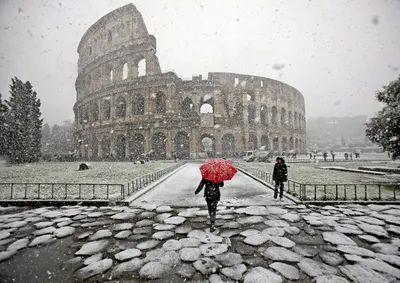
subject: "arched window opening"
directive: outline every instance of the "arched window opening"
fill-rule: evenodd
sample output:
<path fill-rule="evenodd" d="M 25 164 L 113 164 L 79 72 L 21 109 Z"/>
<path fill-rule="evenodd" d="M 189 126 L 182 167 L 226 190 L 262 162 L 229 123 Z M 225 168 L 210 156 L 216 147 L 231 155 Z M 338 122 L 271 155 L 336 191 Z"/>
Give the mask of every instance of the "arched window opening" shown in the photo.
<path fill-rule="evenodd" d="M 124 160 L 126 156 L 126 139 L 124 135 L 120 135 L 117 137 L 116 144 L 116 158 L 119 160 Z"/>
<path fill-rule="evenodd" d="M 91 112 L 92 120 L 94 121 L 98 121 L 99 119 L 99 109 L 98 102 L 96 101 L 91 104 Z"/>
<path fill-rule="evenodd" d="M 252 134 L 250 134 L 249 137 L 248 146 L 248 150 L 256 150 L 258 148 L 257 139 L 256 135 Z"/>
<path fill-rule="evenodd" d="M 154 159 L 165 159 L 166 157 L 166 138 L 165 134 L 161 133 L 155 133 L 152 138 L 152 150 L 153 148 L 152 154 Z"/>
<path fill-rule="evenodd" d="M 265 150 L 270 150 L 270 144 L 269 139 L 267 135 L 262 135 L 261 138 L 261 147 L 264 147 Z"/>
<path fill-rule="evenodd" d="M 144 149 L 145 143 L 144 135 L 136 133 L 129 137 L 129 155 L 130 161 L 139 160 L 143 159 L 143 155 L 145 152 L 145 147 Z"/>
<path fill-rule="evenodd" d="M 166 111 L 166 107 L 165 94 L 163 92 L 159 91 L 156 95 L 156 113 L 160 114 L 161 113 L 165 113 Z"/>
<path fill-rule="evenodd" d="M 239 100 L 238 103 L 237 101 L 233 110 L 233 115 L 232 120 L 234 125 L 237 126 L 241 126 L 243 123 L 243 105 Z"/>
<path fill-rule="evenodd" d="M 286 137 L 283 137 L 282 140 L 282 151 L 287 152 L 288 148 L 287 150 L 287 141 Z"/>
<path fill-rule="evenodd" d="M 272 125 L 276 126 L 277 124 L 277 110 L 276 106 L 273 106 L 272 109 L 272 114 L 271 121 Z"/>
<path fill-rule="evenodd" d="M 294 127 L 293 126 L 293 115 L 291 111 L 289 111 L 288 114 L 288 123 L 290 128 Z"/>
<path fill-rule="evenodd" d="M 139 61 L 138 64 L 138 76 L 145 76 L 146 74 L 146 61 L 147 60 L 143 59 Z"/>
<path fill-rule="evenodd" d="M 223 157 L 233 157 L 235 154 L 235 137 L 231 134 L 225 134 L 222 138 L 222 151 Z"/>
<path fill-rule="evenodd" d="M 190 157 L 190 145 L 189 134 L 185 132 L 178 132 L 174 139 L 174 152 L 177 158 L 182 159 L 189 159 Z"/>
<path fill-rule="evenodd" d="M 281 126 L 284 127 L 286 126 L 286 112 L 285 108 L 281 108 Z"/>
<path fill-rule="evenodd" d="M 294 150 L 295 151 L 294 145 L 294 141 L 293 137 L 290 137 L 289 142 L 289 150 Z"/>
<path fill-rule="evenodd" d="M 261 105 L 260 108 L 260 121 L 261 125 L 266 126 L 268 124 L 267 117 L 267 106 L 265 105 Z"/>
<path fill-rule="evenodd" d="M 122 79 L 125 80 L 128 78 L 129 68 L 128 69 L 128 65 L 126 62 L 123 66 L 123 75 Z"/>
<path fill-rule="evenodd" d="M 121 97 L 120 96 L 117 100 L 116 111 L 116 117 L 120 118 L 121 117 L 125 117 L 126 115 L 126 102 L 125 98 Z"/>
<path fill-rule="evenodd" d="M 191 99 L 189 98 L 185 98 L 182 103 L 182 110 L 181 110 L 183 118 L 184 117 L 190 117 L 192 111 L 193 105 L 193 103 Z"/>
<path fill-rule="evenodd" d="M 277 137 L 276 136 L 273 140 L 273 150 L 275 151 L 279 151 L 279 138 Z"/>
<path fill-rule="evenodd" d="M 103 110 L 102 108 L 103 116 L 104 120 L 109 120 L 111 117 L 111 107 L 110 100 L 109 102 L 110 97 L 106 98 L 105 98 L 103 102 L 103 108 L 102 106 Z"/>
<path fill-rule="evenodd" d="M 215 112 L 213 110 L 213 106 L 211 104 L 205 103 L 200 107 L 200 113 L 203 114 L 211 113 Z"/>
<path fill-rule="evenodd" d="M 101 140 L 102 154 L 103 159 L 107 160 L 110 159 L 111 155 L 111 145 L 110 138 L 108 137 L 103 137 L 102 142 Z"/>
<path fill-rule="evenodd" d="M 255 123 L 256 111 L 256 107 L 253 105 L 249 105 L 248 108 L 248 123 L 252 125 L 256 124 Z"/>
<path fill-rule="evenodd" d="M 132 111 L 133 115 L 143 115 L 144 113 L 144 97 L 142 94 L 138 93 L 134 95 L 132 103 Z"/>
<path fill-rule="evenodd" d="M 98 140 L 96 136 L 94 135 L 93 134 L 91 141 L 92 156 L 91 157 L 92 160 L 97 160 L 98 158 Z"/>

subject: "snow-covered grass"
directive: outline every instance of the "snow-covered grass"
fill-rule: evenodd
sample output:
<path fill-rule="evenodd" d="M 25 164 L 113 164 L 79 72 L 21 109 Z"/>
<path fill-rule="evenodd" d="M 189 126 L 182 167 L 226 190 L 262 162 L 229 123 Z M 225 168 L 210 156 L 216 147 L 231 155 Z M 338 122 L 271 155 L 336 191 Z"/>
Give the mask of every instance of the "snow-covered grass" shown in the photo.
<path fill-rule="evenodd" d="M 313 198 L 316 193 L 317 199 L 323 199 L 325 195 L 327 199 L 336 199 L 336 184 L 338 189 L 338 199 L 365 199 L 365 184 L 396 183 L 400 183 L 400 175 L 389 174 L 380 176 L 367 174 L 328 170 L 319 168 L 322 166 L 328 166 L 326 163 L 320 164 L 296 164 L 288 164 L 288 174 L 289 180 L 304 184 L 310 184 L 306 186 L 306 194 L 308 199 Z M 394 198 L 394 190 L 396 193 L 396 198 L 400 200 L 400 188 L 386 185 L 380 186 L 382 199 L 390 199 Z M 241 163 L 250 168 L 247 170 L 251 173 L 251 167 L 263 171 L 272 175 L 274 163 L 265 163 L 253 162 L 251 163 Z M 352 168 L 356 168 L 367 165 L 376 165 L 376 163 L 370 162 L 357 162 L 357 164 L 353 163 L 330 163 L 329 166 L 337 166 Z M 367 185 L 367 199 L 379 199 L 379 185 Z M 292 183 L 288 183 L 291 187 L 291 191 L 295 187 L 296 196 L 299 197 L 299 185 Z M 343 186 L 339 184 L 357 184 L 356 186 L 352 185 Z"/>
<path fill-rule="evenodd" d="M 81 185 L 81 198 L 86 199 L 91 198 L 106 199 L 108 194 L 110 198 L 115 199 L 120 198 L 121 186 L 112 184 L 126 184 L 136 178 L 148 174 L 149 174 L 177 164 L 173 162 L 157 162 L 142 164 L 135 164 L 128 162 L 95 162 L 89 163 L 90 170 L 78 171 L 80 162 L 41 162 L 43 163 L 27 164 L 17 166 L 0 168 L 0 183 L 59 183 L 63 184 L 67 183 L 94 184 L 97 185 Z M 79 185 L 59 185 L 43 184 L 40 188 L 40 198 L 51 198 L 52 190 L 55 199 L 60 199 L 65 198 L 66 193 L 68 199 L 75 198 L 79 198 Z M 13 185 L 14 199 L 25 197 L 25 185 Z M 11 185 L 0 185 L 0 199 L 10 199 Z M 38 198 L 38 192 L 39 190 L 37 185 L 27 185 L 27 198 Z"/>

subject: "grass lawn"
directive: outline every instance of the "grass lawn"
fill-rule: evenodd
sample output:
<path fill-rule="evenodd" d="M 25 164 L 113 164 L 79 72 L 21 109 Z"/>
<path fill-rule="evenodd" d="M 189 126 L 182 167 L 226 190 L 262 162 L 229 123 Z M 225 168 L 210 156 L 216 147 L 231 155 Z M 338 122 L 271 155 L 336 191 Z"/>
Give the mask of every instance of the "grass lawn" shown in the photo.
<path fill-rule="evenodd" d="M 174 165 L 174 162 L 158 162 L 142 164 L 135 164 L 128 162 L 93 162 L 89 164 L 89 170 L 82 171 L 78 171 L 80 162 L 42 162 L 33 164 L 25 164 L 16 166 L 0 168 L 0 183 L 75 183 L 98 184 L 103 184 L 105 185 L 81 185 L 81 197 L 85 199 L 91 198 L 106 199 L 107 194 L 112 198 L 120 198 L 121 192 L 121 187 L 117 185 L 106 186 L 106 184 L 126 184 L 136 178 L 147 174 L 155 172 Z M 40 192 L 37 185 L 27 185 L 27 198 L 51 198 L 52 190 L 55 198 L 72 198 L 79 198 L 79 186 L 68 186 L 66 189 L 64 185 L 41 185 Z M 13 185 L 14 198 L 23 198 L 25 193 L 25 185 Z M 10 185 L 0 185 L 0 199 L 10 199 Z"/>

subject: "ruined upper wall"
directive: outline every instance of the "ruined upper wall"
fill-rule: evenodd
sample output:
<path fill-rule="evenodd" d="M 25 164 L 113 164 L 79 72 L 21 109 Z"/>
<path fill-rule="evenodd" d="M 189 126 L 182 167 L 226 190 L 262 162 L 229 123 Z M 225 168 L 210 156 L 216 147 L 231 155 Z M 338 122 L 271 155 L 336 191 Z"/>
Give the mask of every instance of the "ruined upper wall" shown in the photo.
<path fill-rule="evenodd" d="M 109 53 L 117 50 L 124 46 L 124 47 L 136 45 L 146 44 L 156 49 L 156 42 L 154 37 L 149 35 L 141 14 L 133 4 L 128 4 L 111 12 L 104 16 L 95 23 L 86 31 L 79 44 L 77 51 L 79 55 L 78 66 L 78 73 L 87 65 L 92 62 Z"/>

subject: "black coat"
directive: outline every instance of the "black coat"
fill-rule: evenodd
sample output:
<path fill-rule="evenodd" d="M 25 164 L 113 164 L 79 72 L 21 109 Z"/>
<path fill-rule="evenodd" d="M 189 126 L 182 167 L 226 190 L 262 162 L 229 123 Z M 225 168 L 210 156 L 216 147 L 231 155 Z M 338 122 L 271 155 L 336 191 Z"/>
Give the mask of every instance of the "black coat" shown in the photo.
<path fill-rule="evenodd" d="M 220 192 L 219 187 L 223 187 L 225 183 L 221 182 L 215 183 L 206 179 L 202 178 L 202 179 L 198 187 L 195 192 L 195 194 L 198 194 L 203 188 L 205 185 L 204 197 L 208 200 L 220 201 Z"/>
<path fill-rule="evenodd" d="M 284 163 L 276 163 L 274 167 L 273 174 L 273 180 L 277 181 L 286 182 L 287 180 L 288 173 L 286 164 Z"/>

